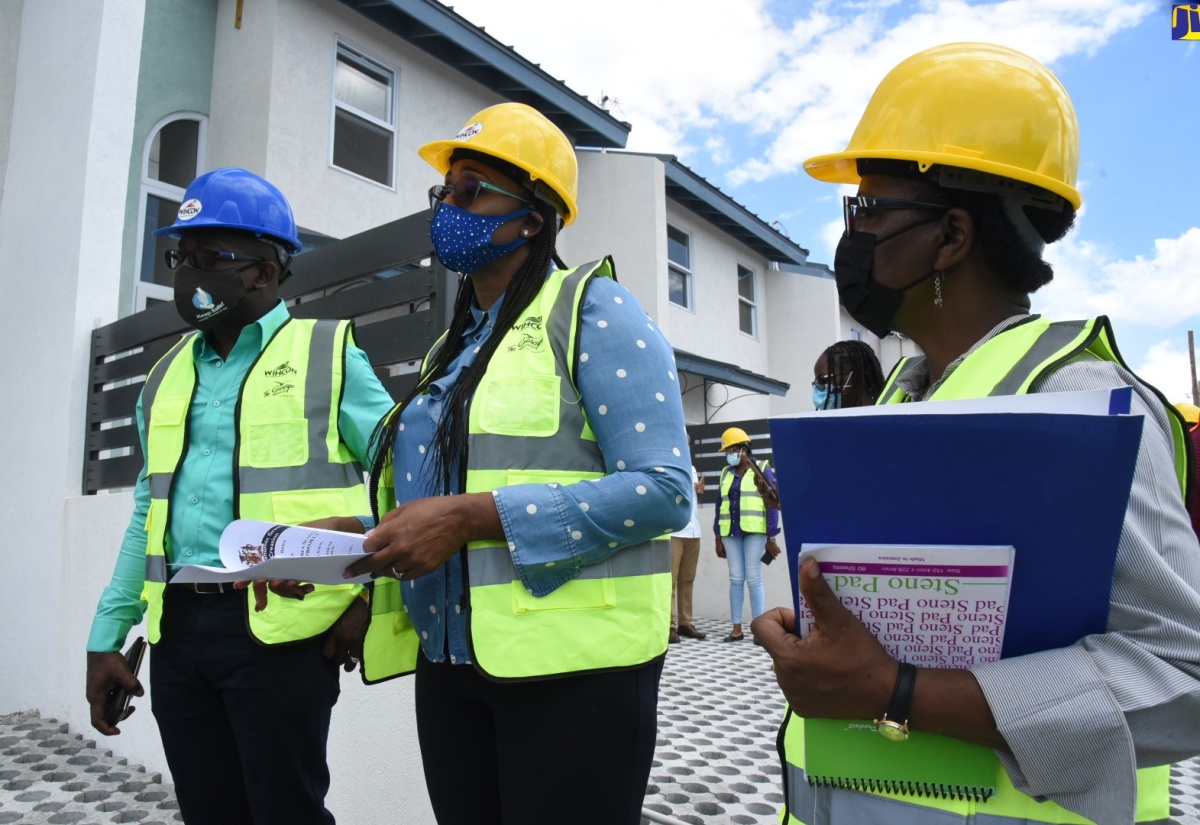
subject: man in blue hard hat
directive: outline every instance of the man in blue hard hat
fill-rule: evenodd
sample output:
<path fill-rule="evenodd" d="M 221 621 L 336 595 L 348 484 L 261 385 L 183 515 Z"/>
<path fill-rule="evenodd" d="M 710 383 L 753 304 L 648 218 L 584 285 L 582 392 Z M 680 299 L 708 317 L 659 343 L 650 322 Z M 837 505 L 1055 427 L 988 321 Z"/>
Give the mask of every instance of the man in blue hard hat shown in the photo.
<path fill-rule="evenodd" d="M 189 186 L 174 225 L 155 231 L 178 239 L 178 248 L 167 251 L 178 313 L 197 332 L 186 335 L 154 366 L 147 378 L 135 413 L 146 463 L 134 491 L 135 508 L 110 583 L 101 597 L 88 642 L 87 694 L 94 728 L 107 736 L 121 732 L 105 715 L 106 697 L 118 686 L 142 696 L 142 688 L 120 652 L 129 630 L 145 616 L 150 644 L 152 703 L 184 820 L 191 825 L 333 823 L 323 801 L 329 785 L 326 745 L 332 708 L 339 693 L 338 664 L 350 671 L 359 657 L 368 610 L 356 585 L 296 587 L 294 599 L 217 584 L 169 584 L 172 571 L 184 564 L 221 565 L 217 547 L 223 527 L 237 517 L 296 525 L 342 512 L 369 512 L 362 468 L 371 464 L 367 444 L 377 423 L 393 406 L 364 353 L 354 345 L 350 322 L 293 319 L 277 294 L 293 255 L 301 250 L 290 205 L 276 186 L 241 168 L 223 168 L 202 175 Z"/>

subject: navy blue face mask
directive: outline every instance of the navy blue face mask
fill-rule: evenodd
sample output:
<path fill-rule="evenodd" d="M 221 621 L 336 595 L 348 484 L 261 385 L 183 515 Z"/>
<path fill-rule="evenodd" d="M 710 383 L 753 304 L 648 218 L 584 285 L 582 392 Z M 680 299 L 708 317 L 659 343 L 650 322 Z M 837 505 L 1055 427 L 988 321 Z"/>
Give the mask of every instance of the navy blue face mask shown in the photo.
<path fill-rule="evenodd" d="M 436 257 L 447 269 L 464 274 L 469 274 L 497 260 L 528 241 L 527 237 L 519 237 L 506 244 L 497 245 L 492 242 L 493 233 L 505 223 L 532 212 L 532 208 L 528 207 L 503 215 L 493 216 L 477 215 L 447 203 L 441 203 L 436 207 L 430 229 L 430 235 Z"/>

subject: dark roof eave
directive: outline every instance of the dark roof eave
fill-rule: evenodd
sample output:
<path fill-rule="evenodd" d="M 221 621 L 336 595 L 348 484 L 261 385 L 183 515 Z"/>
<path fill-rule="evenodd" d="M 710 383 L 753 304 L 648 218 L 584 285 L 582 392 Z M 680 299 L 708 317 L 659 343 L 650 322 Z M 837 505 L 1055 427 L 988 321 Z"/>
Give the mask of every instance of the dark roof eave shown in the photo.
<path fill-rule="evenodd" d="M 745 370 L 732 364 L 711 359 L 674 349 L 677 371 L 690 373 L 728 385 L 767 395 L 785 396 L 790 388 L 790 384 Z"/>
<path fill-rule="evenodd" d="M 576 145 L 616 148 L 624 147 L 631 127 L 575 92 L 447 7 L 432 0 L 339 0 L 344 4 L 411 44 L 507 99 L 532 105 L 558 125 Z"/>

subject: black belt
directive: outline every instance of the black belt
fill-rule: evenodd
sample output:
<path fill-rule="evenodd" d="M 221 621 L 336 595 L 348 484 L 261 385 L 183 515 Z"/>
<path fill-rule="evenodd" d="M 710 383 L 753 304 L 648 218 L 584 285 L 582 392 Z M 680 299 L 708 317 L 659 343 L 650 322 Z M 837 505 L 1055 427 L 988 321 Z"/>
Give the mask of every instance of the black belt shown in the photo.
<path fill-rule="evenodd" d="M 243 592 L 234 589 L 233 583 L 207 582 L 202 583 L 187 583 L 172 585 L 186 592 L 204 595 L 219 594 L 225 594 Z"/>

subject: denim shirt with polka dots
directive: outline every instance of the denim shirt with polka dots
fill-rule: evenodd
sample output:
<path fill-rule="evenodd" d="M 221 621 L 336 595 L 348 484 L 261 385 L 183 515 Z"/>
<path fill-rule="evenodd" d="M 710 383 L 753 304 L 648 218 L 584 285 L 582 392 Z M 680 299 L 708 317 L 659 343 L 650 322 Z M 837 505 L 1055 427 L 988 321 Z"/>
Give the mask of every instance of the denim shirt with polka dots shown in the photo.
<path fill-rule="evenodd" d="M 680 391 L 671 347 L 629 291 L 609 278 L 592 278 L 581 311 L 577 381 L 583 405 L 603 453 L 609 475 L 596 480 L 565 485 L 527 484 L 505 487 L 493 493 L 520 580 L 534 595 L 543 596 L 575 577 L 585 565 L 600 562 L 621 547 L 669 533 L 688 523 L 690 472 Z M 396 504 L 440 493 L 438 471 L 426 457 L 445 398 L 488 338 L 500 301 L 485 312 L 472 305 L 473 321 L 462 339 L 460 352 L 442 377 L 403 412 L 394 455 Z M 461 554 L 456 554 L 435 572 L 403 585 L 404 604 L 428 659 L 458 664 L 469 662 Z"/>

